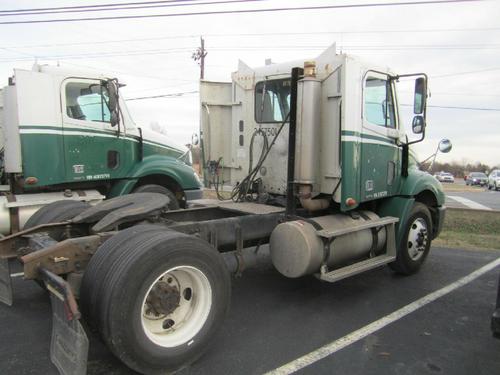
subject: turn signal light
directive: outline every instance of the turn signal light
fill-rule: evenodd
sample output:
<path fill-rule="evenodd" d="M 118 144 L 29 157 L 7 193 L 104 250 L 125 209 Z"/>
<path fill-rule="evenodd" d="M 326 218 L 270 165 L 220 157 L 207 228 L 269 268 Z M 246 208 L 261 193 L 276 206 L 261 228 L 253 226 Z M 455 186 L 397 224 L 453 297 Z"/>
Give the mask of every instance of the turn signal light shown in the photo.
<path fill-rule="evenodd" d="M 347 198 L 346 201 L 346 206 L 351 207 L 356 205 L 357 203 L 355 199 L 351 198 Z"/>
<path fill-rule="evenodd" d="M 27 177 L 25 180 L 25 184 L 29 185 L 33 185 L 38 183 L 38 179 L 35 177 Z"/>

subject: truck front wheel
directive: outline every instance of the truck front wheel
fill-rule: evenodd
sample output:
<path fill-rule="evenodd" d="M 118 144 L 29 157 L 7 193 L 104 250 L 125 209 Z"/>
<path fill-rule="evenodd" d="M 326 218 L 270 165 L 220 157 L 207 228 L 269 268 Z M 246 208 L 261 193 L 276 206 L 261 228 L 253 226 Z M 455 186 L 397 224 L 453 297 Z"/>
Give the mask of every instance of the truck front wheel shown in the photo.
<path fill-rule="evenodd" d="M 128 366 L 136 371 L 146 374 L 166 373 L 183 367 L 197 359 L 208 347 L 208 343 L 222 323 L 229 307 L 230 293 L 230 276 L 221 255 L 207 243 L 195 237 L 155 226 L 138 231 L 132 227 L 117 234 L 103 246 L 102 250 L 107 252 L 106 269 L 102 269 L 102 264 L 93 264 L 92 259 L 86 271 L 92 276 L 92 267 L 99 267 L 102 274 L 93 281 L 84 277 L 82 287 L 88 289 L 81 295 L 91 297 L 89 301 L 82 300 L 82 304 L 95 300 L 96 306 L 90 306 L 91 317 L 111 351 Z M 113 242 L 121 245 L 114 248 L 109 248 Z M 92 299 L 94 292 L 98 297 Z"/>
<path fill-rule="evenodd" d="M 151 193 L 158 193 L 163 194 L 169 197 L 170 201 L 168 205 L 169 210 L 177 210 L 181 207 L 175 195 L 172 191 L 163 186 L 154 184 L 147 184 L 138 187 L 134 189 L 133 193 L 142 193 L 146 192 Z"/>
<path fill-rule="evenodd" d="M 402 240 L 398 247 L 396 260 L 390 264 L 392 269 L 399 273 L 408 275 L 417 272 L 423 263 L 429 252 L 431 243 L 432 225 L 431 216 L 428 207 L 417 201 L 413 207 L 404 229 Z"/>

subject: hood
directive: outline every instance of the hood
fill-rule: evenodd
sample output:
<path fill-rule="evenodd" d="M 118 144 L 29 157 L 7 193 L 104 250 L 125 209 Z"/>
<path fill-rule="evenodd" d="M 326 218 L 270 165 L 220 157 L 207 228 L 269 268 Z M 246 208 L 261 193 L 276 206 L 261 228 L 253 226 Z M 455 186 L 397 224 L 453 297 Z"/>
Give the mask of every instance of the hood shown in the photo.
<path fill-rule="evenodd" d="M 182 144 L 174 141 L 168 137 L 160 133 L 148 128 L 140 126 L 142 130 L 143 139 L 146 141 L 157 142 L 155 143 L 160 143 L 174 149 L 178 150 L 181 155 L 189 151 L 189 148 Z"/>

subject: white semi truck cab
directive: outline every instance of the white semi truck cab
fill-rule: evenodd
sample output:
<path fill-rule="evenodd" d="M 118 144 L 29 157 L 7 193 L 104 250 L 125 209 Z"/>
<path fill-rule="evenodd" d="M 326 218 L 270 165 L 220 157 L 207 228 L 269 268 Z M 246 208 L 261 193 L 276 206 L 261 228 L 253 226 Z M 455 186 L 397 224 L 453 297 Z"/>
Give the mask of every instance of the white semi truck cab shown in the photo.
<path fill-rule="evenodd" d="M 231 273 L 240 274 L 246 269 L 267 262 L 286 278 L 313 277 L 326 282 L 334 282 L 383 265 L 389 265 L 395 272 L 410 275 L 418 271 L 429 253 L 432 239 L 438 235 L 444 218 L 444 196 L 439 182 L 430 175 L 417 169 L 410 155 L 410 145 L 401 123 L 394 83 L 402 77 L 386 69 L 375 68 L 347 55 L 337 54 L 334 46 L 312 61 L 298 61 L 252 69 L 242 63 L 229 83 L 201 82 L 201 134 L 206 180 L 216 186 L 221 198 L 232 198 L 198 205 L 184 210 L 169 211 L 165 195 L 145 193 L 113 198 L 59 222 L 46 213 L 64 209 L 66 202 L 56 202 L 40 210 L 38 225 L 0 240 L 0 300 L 8 304 L 14 303 L 7 259 L 18 259 L 23 265 L 25 277 L 43 283 L 50 290 L 54 317 L 53 340 L 51 359 L 62 374 L 85 374 L 88 342 L 80 317 L 97 330 L 112 352 L 133 370 L 146 374 L 175 371 L 196 360 L 207 348 L 216 330 L 221 329 L 229 307 Z M 425 74 L 416 74 L 412 130 L 416 142 L 424 139 L 427 80 Z M 221 187 L 231 185 L 229 196 Z"/>
<path fill-rule="evenodd" d="M 0 198 L 0 233 L 7 234 L 22 229 L 28 218 L 43 205 L 61 199 L 96 202 L 106 197 L 113 197 L 136 191 L 162 191 L 171 197 L 174 207 L 185 206 L 187 200 L 201 198 L 200 181 L 191 166 L 191 155 L 189 149 L 172 141 L 163 135 L 135 124 L 128 111 L 124 100 L 119 94 L 120 83 L 116 78 L 105 75 L 36 64 L 31 71 L 16 69 L 2 93 L 3 100 L 1 125 L 3 134 L 1 176 L 3 194 Z"/>

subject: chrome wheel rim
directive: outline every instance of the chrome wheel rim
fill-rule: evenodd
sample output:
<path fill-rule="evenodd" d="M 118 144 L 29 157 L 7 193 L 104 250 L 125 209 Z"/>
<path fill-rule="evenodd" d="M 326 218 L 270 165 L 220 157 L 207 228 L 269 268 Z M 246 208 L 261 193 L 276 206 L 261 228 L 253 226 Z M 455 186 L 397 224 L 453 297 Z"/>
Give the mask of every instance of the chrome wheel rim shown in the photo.
<path fill-rule="evenodd" d="M 154 343 L 163 347 L 174 347 L 185 344 L 192 345 L 194 336 L 202 329 L 208 318 L 212 304 L 212 290 L 208 279 L 203 272 L 193 266 L 178 266 L 168 270 L 160 275 L 149 287 L 143 298 L 141 313 L 141 322 L 144 333 Z"/>
<path fill-rule="evenodd" d="M 414 261 L 419 260 L 424 254 L 427 246 L 428 240 L 428 231 L 427 224 L 425 220 L 421 218 L 416 218 L 413 222 L 410 227 L 408 235 L 407 247 L 410 258 Z"/>

